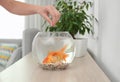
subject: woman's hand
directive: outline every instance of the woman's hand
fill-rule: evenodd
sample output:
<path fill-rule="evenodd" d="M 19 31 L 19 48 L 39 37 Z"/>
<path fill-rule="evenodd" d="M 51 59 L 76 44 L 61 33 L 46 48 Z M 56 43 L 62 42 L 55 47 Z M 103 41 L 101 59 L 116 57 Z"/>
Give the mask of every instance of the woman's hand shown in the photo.
<path fill-rule="evenodd" d="M 26 15 L 39 14 L 45 18 L 47 22 L 48 21 L 49 22 L 51 26 L 54 26 L 59 19 L 60 18 L 60 14 L 58 10 L 57 12 L 57 9 L 53 6 L 41 6 L 29 4 L 18 1 L 12 0 L 0 0 L 0 5 L 2 6 L 10 12 L 14 14 L 21 15 Z"/>
<path fill-rule="evenodd" d="M 45 18 L 51 25 L 52 26 L 54 26 L 59 19 L 60 18 L 60 14 L 56 9 L 54 6 L 39 6 L 42 8 L 38 8 L 38 12 L 37 10 L 38 14 L 39 14 Z"/>

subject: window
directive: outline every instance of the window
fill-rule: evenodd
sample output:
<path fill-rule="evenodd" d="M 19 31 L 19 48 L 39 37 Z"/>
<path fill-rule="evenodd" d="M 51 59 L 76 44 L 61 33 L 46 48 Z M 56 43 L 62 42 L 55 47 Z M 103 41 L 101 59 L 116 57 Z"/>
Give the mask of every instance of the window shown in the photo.
<path fill-rule="evenodd" d="M 24 29 L 25 21 L 25 17 L 23 16 L 19 16 L 8 12 L 7 10 L 0 6 L 0 39 L 21 39 L 22 37 L 22 33 Z M 22 1 L 24 0 L 20 0 Z"/>

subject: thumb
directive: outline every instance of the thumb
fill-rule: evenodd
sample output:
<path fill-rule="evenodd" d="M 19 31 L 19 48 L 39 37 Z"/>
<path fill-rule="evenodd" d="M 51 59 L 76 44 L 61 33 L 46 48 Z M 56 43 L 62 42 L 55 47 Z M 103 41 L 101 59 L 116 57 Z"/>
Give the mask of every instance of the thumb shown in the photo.
<path fill-rule="evenodd" d="M 51 26 L 53 26 L 52 20 L 47 16 L 49 15 L 43 14 L 43 18 L 44 17 L 46 21 L 48 21 Z"/>

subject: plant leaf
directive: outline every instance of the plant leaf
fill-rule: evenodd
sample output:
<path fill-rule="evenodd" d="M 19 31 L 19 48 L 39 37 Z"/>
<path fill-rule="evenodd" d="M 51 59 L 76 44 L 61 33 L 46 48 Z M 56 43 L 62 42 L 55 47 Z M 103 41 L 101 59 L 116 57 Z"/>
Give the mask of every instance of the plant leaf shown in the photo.
<path fill-rule="evenodd" d="M 75 2 L 74 0 L 74 6 L 78 5 L 77 4 L 76 0 Z"/>
<path fill-rule="evenodd" d="M 86 7 L 87 11 L 89 7 L 89 4 L 87 4 Z"/>

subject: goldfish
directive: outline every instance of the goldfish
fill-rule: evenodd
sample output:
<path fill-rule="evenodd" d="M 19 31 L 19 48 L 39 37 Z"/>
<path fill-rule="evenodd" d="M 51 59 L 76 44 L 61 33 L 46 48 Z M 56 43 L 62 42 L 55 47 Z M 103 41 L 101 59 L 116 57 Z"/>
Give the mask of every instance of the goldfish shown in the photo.
<path fill-rule="evenodd" d="M 64 47 L 57 51 L 52 51 L 48 52 L 48 53 L 47 57 L 43 60 L 43 64 L 54 63 L 56 63 L 64 61 L 66 62 L 66 58 L 68 57 L 68 53 L 67 55 L 65 52 L 67 46 L 65 45 Z"/>

